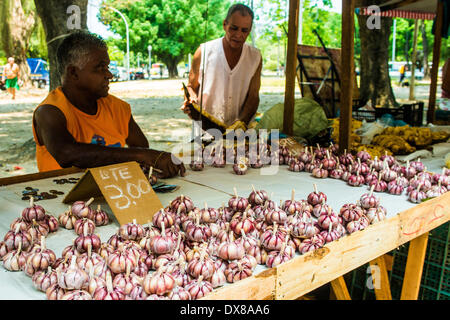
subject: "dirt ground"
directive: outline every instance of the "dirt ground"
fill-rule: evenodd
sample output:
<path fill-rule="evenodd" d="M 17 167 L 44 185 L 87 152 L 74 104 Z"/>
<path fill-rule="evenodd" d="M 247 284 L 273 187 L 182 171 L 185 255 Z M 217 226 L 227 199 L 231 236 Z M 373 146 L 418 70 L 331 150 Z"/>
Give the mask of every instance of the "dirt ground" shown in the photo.
<path fill-rule="evenodd" d="M 174 143 L 185 141 L 191 134 L 191 122 L 183 112 L 179 110 L 183 102 L 182 82 L 187 83 L 187 79 L 178 79 L 176 80 L 147 80 L 112 83 L 110 93 L 125 100 L 131 105 L 134 118 L 142 129 L 149 141 L 151 148 L 169 151 Z M 15 101 L 12 101 L 5 91 L 0 91 L 0 177 L 25 174 L 37 172 L 35 157 L 35 146 L 33 141 L 31 121 L 34 108 L 46 97 L 48 90 L 32 88 L 18 91 Z M 259 111 L 263 112 L 275 104 L 284 101 L 284 78 L 263 78 L 260 94 L 261 101 Z"/>
<path fill-rule="evenodd" d="M 151 148 L 161 150 L 170 151 L 173 145 L 186 140 L 191 134 L 191 122 L 184 113 L 179 110 L 183 100 L 182 82 L 187 83 L 187 79 L 177 79 L 175 80 L 146 80 L 112 83 L 110 93 L 130 103 L 135 120 L 139 124 L 149 141 Z M 29 88 L 18 91 L 16 100 L 12 101 L 5 91 L 0 91 L 0 177 L 38 172 L 35 160 L 35 145 L 33 141 L 31 121 L 34 108 L 47 96 L 48 89 Z M 284 101 L 285 79 L 276 77 L 263 77 L 260 93 L 260 103 L 259 112 L 264 112 L 274 105 Z M 424 84 L 416 87 L 416 99 L 427 102 L 429 93 L 429 85 Z M 398 102 L 402 102 L 409 97 L 409 88 L 393 87 Z M 300 97 L 300 93 L 297 85 L 296 92 L 296 97 Z M 437 96 L 440 97 L 440 85 Z"/>

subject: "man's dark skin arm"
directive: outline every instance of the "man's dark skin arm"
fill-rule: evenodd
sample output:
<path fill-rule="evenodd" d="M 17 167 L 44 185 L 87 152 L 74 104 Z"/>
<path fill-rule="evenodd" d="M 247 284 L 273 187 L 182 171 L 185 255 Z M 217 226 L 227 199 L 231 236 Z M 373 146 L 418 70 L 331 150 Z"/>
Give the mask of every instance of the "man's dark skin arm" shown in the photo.
<path fill-rule="evenodd" d="M 243 105 L 242 111 L 239 117 L 239 120 L 244 122 L 247 126 L 257 110 L 260 102 L 259 93 L 261 85 L 261 81 L 262 59 L 257 70 L 251 80 L 249 87 L 248 93 L 245 101 Z"/>
<path fill-rule="evenodd" d="M 127 145 L 131 148 L 136 147 L 145 148 L 149 148 L 149 144 L 147 139 L 140 128 L 135 121 L 132 115 L 131 116 L 129 123 L 129 128 L 128 132 L 129 132 L 128 136 L 126 140 Z"/>
<path fill-rule="evenodd" d="M 73 166 L 81 168 L 89 168 L 114 164 L 123 162 L 136 161 L 148 167 L 152 166 L 163 171 L 160 177 L 165 178 L 174 176 L 180 173 L 183 177 L 185 170 L 183 165 L 176 165 L 172 163 L 170 153 L 148 149 L 148 142 L 141 130 L 135 122 L 133 118 L 130 119 L 129 128 L 129 135 L 126 141 L 130 148 L 116 148 L 76 142 L 73 137 L 66 128 L 66 119 L 62 112 L 54 106 L 48 105 L 44 105 L 36 110 L 33 119 L 39 143 L 44 144 L 49 152 L 55 159 L 61 167 L 65 168 Z"/>

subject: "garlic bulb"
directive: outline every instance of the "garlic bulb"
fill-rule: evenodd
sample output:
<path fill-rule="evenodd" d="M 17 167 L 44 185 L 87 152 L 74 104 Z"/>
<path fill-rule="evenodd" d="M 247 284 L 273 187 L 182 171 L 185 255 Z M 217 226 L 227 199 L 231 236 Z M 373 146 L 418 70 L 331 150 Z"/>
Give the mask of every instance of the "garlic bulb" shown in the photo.
<path fill-rule="evenodd" d="M 30 206 L 26 208 L 22 211 L 22 217 L 26 222 L 30 223 L 34 220 L 39 221 L 41 221 L 45 219 L 45 209 L 41 206 L 34 204 L 34 199 L 32 196 L 30 199 Z"/>
<path fill-rule="evenodd" d="M 226 260 L 237 260 L 241 259 L 244 255 L 245 254 L 245 250 L 242 243 L 240 241 L 236 241 L 235 242 L 234 237 L 232 232 L 230 232 L 229 240 L 220 244 L 218 248 L 218 256 L 223 259 Z"/>
<path fill-rule="evenodd" d="M 59 223 L 57 219 L 54 216 L 46 214 L 44 220 L 47 225 L 49 228 L 49 232 L 52 233 L 57 231 L 59 227 Z"/>
<path fill-rule="evenodd" d="M 93 220 L 94 212 L 89 206 L 94 200 L 94 198 L 90 198 L 87 202 L 81 201 L 77 201 L 72 204 L 71 209 L 72 214 L 76 216 L 78 219 L 87 218 L 91 220 Z"/>
<path fill-rule="evenodd" d="M 48 300 L 61 300 L 61 299 L 67 291 L 63 288 L 62 288 L 56 283 L 55 283 L 48 288 L 45 293 Z"/>
<path fill-rule="evenodd" d="M 11 230 L 6 233 L 4 237 L 4 242 L 6 246 L 8 251 L 12 251 L 13 250 L 18 249 L 19 245 L 20 245 L 22 250 L 27 251 L 32 245 L 33 241 L 32 236 L 28 231 L 24 231 L 20 230 L 20 225 L 16 225 L 16 226 L 15 230 Z"/>
<path fill-rule="evenodd" d="M 130 254 L 124 247 L 122 243 L 117 250 L 113 253 L 108 256 L 107 264 L 111 271 L 116 274 L 124 272 L 127 270 L 128 265 L 130 265 L 130 270 L 134 270 L 136 268 L 138 261 L 138 257 L 133 253 Z"/>
<path fill-rule="evenodd" d="M 318 204 L 323 204 L 321 203 L 326 202 L 327 198 L 325 194 L 317 190 L 317 185 L 315 184 L 313 184 L 314 190 L 314 192 L 310 193 L 307 198 L 307 202 L 311 205 L 314 206 Z"/>
<path fill-rule="evenodd" d="M 278 224 L 274 223 L 272 229 L 272 227 L 268 228 L 261 234 L 260 239 L 262 246 L 266 249 L 270 251 L 273 250 L 281 250 L 281 249 L 285 234 L 277 229 L 279 228 Z"/>
<path fill-rule="evenodd" d="M 65 212 L 58 216 L 58 221 L 60 225 L 64 228 L 69 230 L 73 229 L 76 221 L 78 220 L 76 216 L 72 214 L 70 207 L 69 206 L 69 210 Z"/>
<path fill-rule="evenodd" d="M 106 276 L 106 287 L 99 287 L 97 288 L 92 296 L 94 301 L 95 300 L 125 300 L 125 295 L 124 291 L 120 288 L 116 286 L 113 285 L 112 281 L 112 277 L 110 272 L 108 272 Z"/>
<path fill-rule="evenodd" d="M 177 286 L 169 293 L 168 298 L 172 300 L 192 300 L 192 298 L 190 294 L 186 289 L 182 287 Z"/>
<path fill-rule="evenodd" d="M 143 282 L 143 287 L 146 293 L 150 295 L 152 294 L 163 295 L 170 292 L 174 288 L 175 284 L 175 280 L 170 274 L 163 272 L 163 268 L 151 275 L 150 274 L 146 276 Z"/>
<path fill-rule="evenodd" d="M 74 244 L 79 253 L 83 253 L 87 252 L 89 246 L 90 246 L 93 252 L 97 252 L 101 245 L 101 240 L 99 236 L 95 234 L 89 234 L 88 230 L 89 226 L 88 224 L 84 224 L 83 234 L 80 235 L 75 239 Z"/>
<path fill-rule="evenodd" d="M 70 267 L 64 271 L 58 270 L 58 285 L 62 288 L 69 290 L 78 290 L 87 287 L 89 278 L 87 273 L 83 270 L 78 267 L 76 263 L 76 257 L 72 255 Z"/>
<path fill-rule="evenodd" d="M 109 222 L 109 217 L 106 211 L 102 210 L 100 205 L 99 204 L 97 208 L 93 213 L 92 221 L 93 220 L 95 224 L 95 226 L 104 226 L 108 224 Z"/>
<path fill-rule="evenodd" d="M 191 276 L 195 278 L 199 278 L 201 276 L 206 279 L 209 279 L 212 275 L 214 271 L 214 262 L 208 257 L 207 256 L 206 251 L 202 251 L 200 258 L 196 258 L 192 260 L 188 263 L 187 270 L 187 271 Z"/>
<path fill-rule="evenodd" d="M 86 229 L 86 235 L 90 235 L 94 233 L 96 227 L 94 222 L 91 220 L 86 218 L 82 218 L 75 221 L 74 228 L 75 233 L 79 235 L 85 234 L 84 233 Z M 87 225 L 86 227 L 84 226 Z"/>
<path fill-rule="evenodd" d="M 224 272 L 227 282 L 228 282 L 232 283 L 246 278 L 251 276 L 252 274 L 252 267 L 249 263 L 245 262 L 235 261 L 233 261 L 229 263 L 227 268 Z"/>
<path fill-rule="evenodd" d="M 210 282 L 206 281 L 204 281 L 202 276 L 201 275 L 198 279 L 194 280 L 193 280 L 185 286 L 185 288 L 190 294 L 193 300 L 199 299 L 205 296 L 213 290 L 213 288 Z"/>
<path fill-rule="evenodd" d="M 48 269 L 44 271 L 39 271 L 34 274 L 32 278 L 33 283 L 35 288 L 39 290 L 39 291 L 46 292 L 47 289 L 58 282 L 58 279 L 56 270 L 55 270 L 50 267 L 48 267 Z"/>
<path fill-rule="evenodd" d="M 121 273 L 116 275 L 113 280 L 113 286 L 116 287 L 121 288 L 126 295 L 129 295 L 136 286 L 141 285 L 142 285 L 142 279 L 131 273 L 130 265 L 128 265 L 127 268 L 126 274 Z"/>
<path fill-rule="evenodd" d="M 136 220 L 133 220 L 133 222 L 121 226 L 119 229 L 118 235 L 123 239 L 125 240 L 129 240 L 138 241 L 144 237 L 145 233 L 144 227 L 141 225 L 136 223 Z"/>
<path fill-rule="evenodd" d="M 3 258 L 3 265 L 7 270 L 12 271 L 20 271 L 21 269 L 19 260 L 22 249 L 22 244 L 23 243 L 19 242 L 18 249 L 9 251 Z"/>
<path fill-rule="evenodd" d="M 60 300 L 82 300 L 80 301 L 87 300 L 92 300 L 92 296 L 87 291 L 83 290 L 74 290 L 66 293 L 62 296 Z"/>
<path fill-rule="evenodd" d="M 48 267 L 53 265 L 56 260 L 56 254 L 51 250 L 46 248 L 45 242 L 45 238 L 43 235 L 41 238 L 41 243 L 40 247 L 33 249 L 27 257 L 26 263 L 24 268 L 24 272 L 30 277 L 38 271 L 43 270 L 47 270 Z"/>

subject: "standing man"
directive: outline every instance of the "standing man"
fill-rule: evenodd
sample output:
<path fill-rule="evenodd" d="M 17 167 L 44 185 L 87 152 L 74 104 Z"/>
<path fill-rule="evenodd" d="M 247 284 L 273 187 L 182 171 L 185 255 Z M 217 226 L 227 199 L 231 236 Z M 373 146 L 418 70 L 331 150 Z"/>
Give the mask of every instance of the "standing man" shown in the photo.
<path fill-rule="evenodd" d="M 2 82 L 5 83 L 7 90 L 12 96 L 13 101 L 15 99 L 16 89 L 19 89 L 18 81 L 20 74 L 20 70 L 19 66 L 15 63 L 15 61 L 13 57 L 9 57 L 11 58 L 8 58 L 8 62 L 4 69 L 3 77 L 2 78 Z"/>
<path fill-rule="evenodd" d="M 399 72 L 400 74 L 399 84 L 402 85 L 403 81 L 405 77 L 406 71 L 406 65 L 402 65 L 400 68 Z"/>
<path fill-rule="evenodd" d="M 259 103 L 259 97 L 262 63 L 262 58 L 259 50 L 247 44 L 246 41 L 252 29 L 254 16 L 253 12 L 249 7 L 242 4 L 235 4 L 229 8 L 227 15 L 223 23 L 224 37 L 201 44 L 194 55 L 189 77 L 188 89 L 191 97 L 191 102 L 201 103 L 205 111 L 227 125 L 227 129 L 245 129 L 256 113 Z M 189 108 L 183 108 L 184 112 L 190 115 Z M 203 130 L 208 130 L 203 123 Z M 190 102 L 186 100 L 185 105 Z"/>

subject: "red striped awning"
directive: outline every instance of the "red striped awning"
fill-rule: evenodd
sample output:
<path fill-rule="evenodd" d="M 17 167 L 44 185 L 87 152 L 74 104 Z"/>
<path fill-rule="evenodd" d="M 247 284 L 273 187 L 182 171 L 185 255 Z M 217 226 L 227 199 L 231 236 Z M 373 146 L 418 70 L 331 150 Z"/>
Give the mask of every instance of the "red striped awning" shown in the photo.
<path fill-rule="evenodd" d="M 432 20 L 436 17 L 436 13 L 422 12 L 413 11 L 399 10 L 390 10 L 382 11 L 382 12 L 370 10 L 366 7 L 367 8 L 358 8 L 356 13 L 362 15 L 378 15 L 384 17 L 392 17 L 410 19 L 419 19 Z"/>

